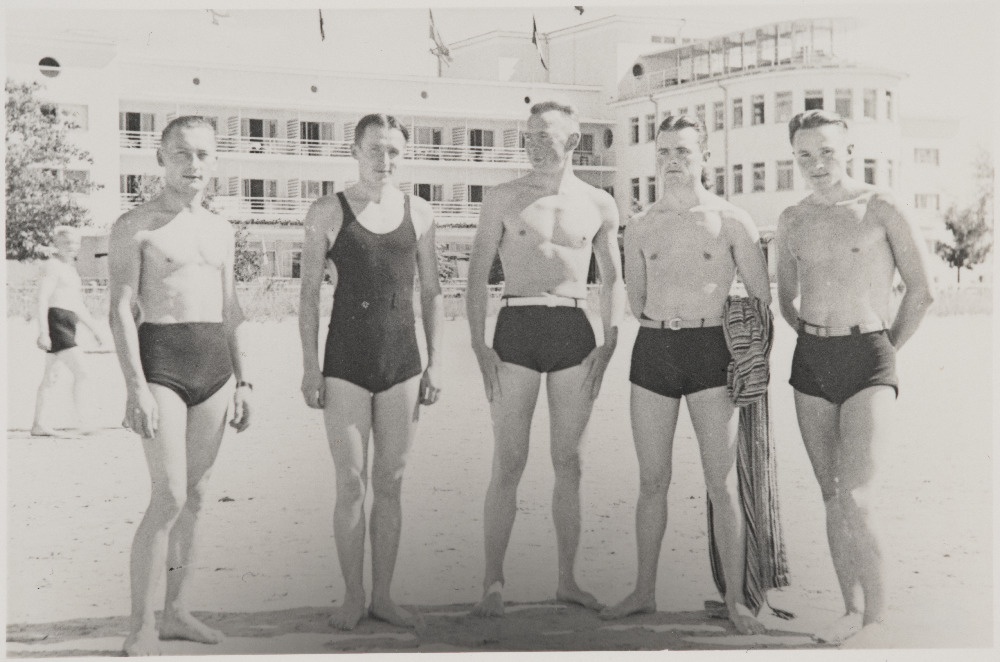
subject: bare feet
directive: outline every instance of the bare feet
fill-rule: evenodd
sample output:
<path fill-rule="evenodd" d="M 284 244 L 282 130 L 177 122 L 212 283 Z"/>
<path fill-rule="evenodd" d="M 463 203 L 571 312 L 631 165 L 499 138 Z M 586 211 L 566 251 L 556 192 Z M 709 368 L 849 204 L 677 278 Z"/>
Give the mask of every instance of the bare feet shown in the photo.
<path fill-rule="evenodd" d="M 766 627 L 758 621 L 747 607 L 740 603 L 735 603 L 727 606 L 729 614 L 729 619 L 740 634 L 762 634 L 766 632 Z"/>
<path fill-rule="evenodd" d="M 33 425 L 30 431 L 31 436 L 64 438 L 72 438 L 72 435 L 61 431 L 39 425 Z"/>
<path fill-rule="evenodd" d="M 225 635 L 220 631 L 209 627 L 195 618 L 188 612 L 173 612 L 165 614 L 161 625 L 159 639 L 164 640 L 185 640 L 208 644 L 217 644 L 225 640 Z"/>
<path fill-rule="evenodd" d="M 887 638 L 889 631 L 886 626 L 882 621 L 876 621 L 871 623 L 863 625 L 860 631 L 845 642 L 844 648 L 859 649 L 884 648 L 893 646 Z"/>
<path fill-rule="evenodd" d="M 824 643 L 839 644 L 861 631 L 863 622 L 863 615 L 859 612 L 848 612 L 826 627 L 812 636 L 818 642 Z"/>
<path fill-rule="evenodd" d="M 373 618 L 384 621 L 396 626 L 410 628 L 415 628 L 421 621 L 419 615 L 411 612 L 400 607 L 390 600 L 381 600 L 377 601 L 373 598 L 372 604 L 368 614 Z"/>
<path fill-rule="evenodd" d="M 344 630 L 353 630 L 354 628 L 361 619 L 365 612 L 365 601 L 363 595 L 360 599 L 356 599 L 345 597 L 343 605 L 334 608 L 328 621 L 331 626 L 337 629 Z"/>
<path fill-rule="evenodd" d="M 573 582 L 571 583 L 561 584 L 557 587 L 556 600 L 560 602 L 580 605 L 586 608 L 598 611 L 602 609 L 603 605 L 590 593 L 582 590 Z"/>
<path fill-rule="evenodd" d="M 499 582 L 494 582 L 486 591 L 482 599 L 471 610 L 471 615 L 482 617 L 497 617 L 504 615 L 504 607 L 502 595 L 502 584 Z"/>
<path fill-rule="evenodd" d="M 616 605 L 606 608 L 600 612 L 599 617 L 608 620 L 621 618 L 635 614 L 654 613 L 656 610 L 655 598 L 651 595 L 640 594 L 638 591 L 634 591 L 624 599 Z"/>
<path fill-rule="evenodd" d="M 131 632 L 126 639 L 123 646 L 123 652 L 125 656 L 141 656 L 160 655 L 161 653 L 158 634 L 154 627 L 148 627 Z"/>

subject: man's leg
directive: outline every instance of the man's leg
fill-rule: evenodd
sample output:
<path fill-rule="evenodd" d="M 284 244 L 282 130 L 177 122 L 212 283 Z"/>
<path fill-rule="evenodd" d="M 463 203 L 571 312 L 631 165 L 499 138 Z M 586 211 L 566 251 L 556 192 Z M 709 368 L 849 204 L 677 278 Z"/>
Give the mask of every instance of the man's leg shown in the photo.
<path fill-rule="evenodd" d="M 655 590 L 659 557 L 667 520 L 667 495 L 672 473 L 672 446 L 680 404 L 680 399 L 662 396 L 632 383 L 630 405 L 633 436 L 639 468 L 640 488 L 635 517 L 637 548 L 637 578 L 634 591 L 618 604 L 603 611 L 600 615 L 605 618 L 619 618 L 638 613 L 651 613 L 656 611 Z"/>
<path fill-rule="evenodd" d="M 34 416 L 30 434 L 34 436 L 51 436 L 62 437 L 69 436 L 56 430 L 45 423 L 45 419 L 48 412 L 48 403 L 52 392 L 58 381 L 58 354 L 46 353 L 43 376 L 37 391 Z"/>
<path fill-rule="evenodd" d="M 89 396 L 91 390 L 85 356 L 83 351 L 76 345 L 59 353 L 59 358 L 65 362 L 70 369 L 73 377 L 73 393 L 79 429 L 83 434 L 91 434 L 95 432 L 97 426 L 93 420 L 93 406 L 89 403 L 93 400 Z"/>
<path fill-rule="evenodd" d="M 333 627 L 351 630 L 364 615 L 366 600 L 363 582 L 364 548 L 366 526 L 364 504 L 367 488 L 367 456 L 372 417 L 372 398 L 370 392 L 345 380 L 326 377 L 324 418 L 328 440 L 335 465 L 336 479 L 336 501 L 333 520 L 334 535 L 339 561 L 345 584 L 345 595 L 341 606 L 334 609 L 329 621 Z"/>
<path fill-rule="evenodd" d="M 149 506 L 136 532 L 131 552 L 130 568 L 132 601 L 129 634 L 122 649 L 129 656 L 158 654 L 159 648 L 155 619 L 154 600 L 156 589 L 166 564 L 170 531 L 181 512 L 187 498 L 186 433 L 188 408 L 178 395 L 166 387 L 150 383 L 149 388 L 158 406 L 159 426 L 153 439 L 141 439 L 151 479 L 151 494 Z"/>
<path fill-rule="evenodd" d="M 738 475 L 736 467 L 739 412 L 729 397 L 725 386 L 695 392 L 687 396 L 688 407 L 699 446 L 707 489 L 713 510 L 714 530 L 722 562 L 726 589 L 725 601 L 730 620 L 739 632 L 745 634 L 763 633 L 765 629 L 746 606 L 743 594 L 745 567 L 745 519 L 739 494 Z"/>
<path fill-rule="evenodd" d="M 188 588 L 196 554 L 196 530 L 213 466 L 218 454 L 225 428 L 229 400 L 232 396 L 231 381 L 207 400 L 188 409 L 186 432 L 186 460 L 187 472 L 185 505 L 170 532 L 168 551 L 166 596 L 163 622 L 160 629 L 160 639 L 182 639 L 211 644 L 225 640 L 222 633 L 203 624 L 192 616 L 187 605 Z"/>
<path fill-rule="evenodd" d="M 418 396 L 420 380 L 418 375 L 374 396 L 373 409 L 373 448 L 372 477 L 373 502 L 371 516 L 372 576 L 373 586 L 370 612 L 373 617 L 405 628 L 416 625 L 416 616 L 398 606 L 391 600 L 391 584 L 398 551 L 401 527 L 401 486 L 408 455 L 416 436 L 419 411 Z"/>
<path fill-rule="evenodd" d="M 472 608 L 472 614 L 480 616 L 497 616 L 503 614 L 502 588 L 504 583 L 503 564 L 516 513 L 516 491 L 527 459 L 530 428 L 541 382 L 541 374 L 521 366 L 505 362 L 500 374 L 500 394 L 495 393 L 491 406 L 494 436 L 494 450 L 491 479 L 486 495 L 484 508 L 485 554 L 484 598 Z"/>

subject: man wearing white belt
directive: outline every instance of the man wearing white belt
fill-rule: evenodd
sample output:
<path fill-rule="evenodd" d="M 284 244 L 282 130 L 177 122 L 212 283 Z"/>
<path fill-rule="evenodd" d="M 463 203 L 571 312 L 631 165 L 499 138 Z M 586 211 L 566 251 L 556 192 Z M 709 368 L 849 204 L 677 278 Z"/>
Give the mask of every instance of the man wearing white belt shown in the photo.
<path fill-rule="evenodd" d="M 876 634 L 885 612 L 882 553 L 879 548 L 878 501 L 872 490 L 877 486 L 877 457 L 889 439 L 889 425 L 898 385 L 895 369 L 896 352 L 915 332 L 932 301 L 925 248 L 917 230 L 890 192 L 850 178 L 845 171 L 853 150 L 848 138 L 847 123 L 838 115 L 822 111 L 808 111 L 795 116 L 789 124 L 789 136 L 800 171 L 814 192 L 782 213 L 778 223 L 778 293 L 781 314 L 799 333 L 792 365 L 791 380 L 800 430 L 825 503 L 829 547 L 845 605 L 845 614 L 815 637 L 836 644 L 864 629 Z M 893 319 L 893 281 L 897 270 L 906 289 Z"/>
<path fill-rule="evenodd" d="M 686 116 L 669 116 L 660 124 L 656 139 L 656 167 L 663 189 L 661 197 L 641 216 L 628 224 L 625 237 L 625 272 L 630 307 L 640 324 L 631 362 L 631 419 L 640 475 L 640 491 L 636 511 L 638 569 L 635 590 L 620 603 L 603 611 L 601 617 L 612 618 L 656 611 L 655 586 L 659 555 L 667 520 L 667 494 L 672 472 L 672 445 L 681 399 L 685 396 L 700 450 L 706 485 L 714 515 L 714 532 L 719 548 L 726 588 L 725 601 L 729 619 L 741 634 L 763 633 L 764 627 L 746 605 L 744 596 L 745 520 L 739 497 L 736 465 L 739 412 L 727 392 L 727 370 L 731 357 L 722 328 L 724 307 L 737 272 L 750 295 L 768 306 L 770 299 L 768 275 L 756 228 L 748 214 L 709 192 L 702 183 L 702 172 L 709 154 L 705 149 L 706 134 L 698 121 Z"/>
<path fill-rule="evenodd" d="M 624 299 L 617 244 L 618 212 L 612 197 L 575 177 L 571 159 L 581 135 L 574 108 L 551 101 L 532 106 L 525 137 L 531 173 L 490 190 L 483 203 L 469 268 L 467 300 L 472 343 L 482 374 L 492 416 L 495 442 L 492 475 L 485 502 L 485 561 L 484 596 L 472 612 L 485 617 L 503 614 L 504 559 L 516 512 L 516 492 L 527 458 L 531 422 L 542 376 L 545 372 L 551 425 L 551 454 L 554 470 L 553 513 L 558 549 L 557 600 L 599 609 L 597 598 L 577 586 L 574 569 L 580 534 L 580 454 L 592 408 L 617 340 Z M 491 347 L 485 341 L 489 271 L 498 253 L 505 273 L 504 296 Z M 592 253 L 600 270 L 603 344 L 598 347 L 586 312 L 587 278 Z"/>

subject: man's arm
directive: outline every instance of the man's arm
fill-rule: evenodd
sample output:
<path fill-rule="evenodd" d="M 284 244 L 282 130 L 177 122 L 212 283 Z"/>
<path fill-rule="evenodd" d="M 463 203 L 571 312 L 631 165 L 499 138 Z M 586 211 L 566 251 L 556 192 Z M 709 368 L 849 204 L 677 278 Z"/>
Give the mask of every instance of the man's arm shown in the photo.
<path fill-rule="evenodd" d="M 411 211 L 415 212 L 415 217 L 420 219 L 423 231 L 418 239 L 416 260 L 420 286 L 422 324 L 426 341 L 428 363 L 421 380 L 420 399 L 421 404 L 433 404 L 436 400 L 440 385 L 437 379 L 437 370 L 441 355 L 442 332 L 444 323 L 443 300 L 438 269 L 433 211 L 428 203 L 420 198 L 413 196 L 411 200 Z"/>
<path fill-rule="evenodd" d="M 339 227 L 339 205 L 333 203 L 334 198 L 322 197 L 312 203 L 304 220 L 304 240 L 302 244 L 299 315 L 299 326 L 303 363 L 302 393 L 307 405 L 314 408 L 324 408 L 324 380 L 319 362 L 318 339 L 320 293 L 328 245 L 326 230 L 329 217 L 336 218 L 335 224 Z"/>
<path fill-rule="evenodd" d="M 792 222 L 792 213 L 788 207 L 780 216 L 778 221 L 775 242 L 777 250 L 777 275 L 779 310 L 781 315 L 792 328 L 797 328 L 799 316 L 793 300 L 799 295 L 799 284 L 797 264 L 789 245 L 789 227 Z"/>
<path fill-rule="evenodd" d="M 755 224 L 749 215 L 740 209 L 736 216 L 728 223 L 733 256 L 737 271 L 747 290 L 748 295 L 761 300 L 764 304 L 769 306 L 771 301 L 770 284 L 766 261 L 760 245 L 760 236 Z"/>
<path fill-rule="evenodd" d="M 604 346 L 611 352 L 616 347 L 619 328 L 624 315 L 625 291 L 622 273 L 621 257 L 618 244 L 619 214 L 613 198 L 604 191 L 597 191 L 597 201 L 601 215 L 601 226 L 594 238 L 593 247 L 600 278 L 600 290 L 601 312 L 604 334 Z"/>
<path fill-rule="evenodd" d="M 635 319 L 640 319 L 644 311 L 646 299 L 646 268 L 640 238 L 642 219 L 635 218 L 626 226 L 624 240 L 624 262 L 625 284 L 629 305 Z"/>
<path fill-rule="evenodd" d="M 235 247 L 234 234 L 231 226 L 220 219 L 220 224 L 224 222 L 224 240 L 227 244 L 222 274 L 223 310 L 223 322 L 227 338 L 230 355 L 237 386 L 235 391 L 233 417 L 230 424 L 240 433 L 250 425 L 249 389 L 253 387 L 241 385 L 245 382 L 252 383 L 248 376 L 241 349 L 242 343 L 242 325 L 245 318 L 236 293 L 234 266 L 235 258 Z"/>
<path fill-rule="evenodd" d="M 883 223 L 895 263 L 905 287 L 905 292 L 889 333 L 890 340 L 896 349 L 901 348 L 917 329 L 933 301 L 932 288 L 927 266 L 927 253 L 916 226 L 901 207 L 890 198 L 880 195 L 876 198 L 876 212 Z"/>
<path fill-rule="evenodd" d="M 42 277 L 39 283 L 37 309 L 36 315 L 39 326 L 39 335 L 37 341 L 39 348 L 47 351 L 51 349 L 51 341 L 49 333 L 48 316 L 49 303 L 56 288 L 58 278 L 52 263 L 55 258 L 50 258 L 42 266 Z"/>
<path fill-rule="evenodd" d="M 494 389 L 499 389 L 498 371 L 503 365 L 496 353 L 485 342 L 485 325 L 488 301 L 488 283 L 489 273 L 498 253 L 503 233 L 503 220 L 506 209 L 503 199 L 503 188 L 487 190 L 481 206 L 481 210 L 470 259 L 466 295 L 467 314 L 473 348 L 483 376 L 487 399 L 492 401 Z"/>

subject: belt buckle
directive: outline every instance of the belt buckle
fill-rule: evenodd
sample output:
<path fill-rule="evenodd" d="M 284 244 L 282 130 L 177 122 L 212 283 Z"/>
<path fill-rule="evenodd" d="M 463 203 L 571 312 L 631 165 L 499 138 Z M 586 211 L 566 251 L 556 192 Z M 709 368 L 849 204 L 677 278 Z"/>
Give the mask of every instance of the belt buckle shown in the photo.
<path fill-rule="evenodd" d="M 676 331 L 681 329 L 682 318 L 678 317 L 675 317 L 666 322 L 666 328 Z"/>
<path fill-rule="evenodd" d="M 557 297 L 550 295 L 546 295 L 546 301 L 545 305 L 549 308 L 558 306 Z"/>

